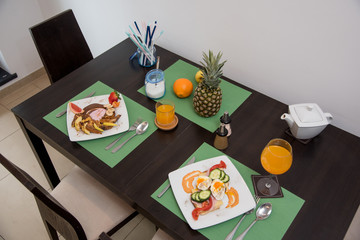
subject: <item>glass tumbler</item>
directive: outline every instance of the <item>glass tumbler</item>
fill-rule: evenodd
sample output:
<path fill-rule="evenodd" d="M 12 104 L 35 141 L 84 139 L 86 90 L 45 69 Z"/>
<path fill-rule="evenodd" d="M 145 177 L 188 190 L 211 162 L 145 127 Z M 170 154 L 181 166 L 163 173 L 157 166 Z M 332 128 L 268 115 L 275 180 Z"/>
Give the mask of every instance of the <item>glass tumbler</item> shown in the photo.
<path fill-rule="evenodd" d="M 175 120 L 175 106 L 173 102 L 169 100 L 164 99 L 158 101 L 155 106 L 156 110 L 156 119 L 159 124 L 163 126 L 167 126 L 172 124 Z"/>
<path fill-rule="evenodd" d="M 140 49 L 139 48 L 137 49 L 138 55 L 138 62 L 140 66 L 145 67 L 150 67 L 154 66 L 157 61 L 157 56 L 156 49 L 157 48 L 153 47 L 149 49 L 151 54 L 147 53 L 148 54 L 144 54 L 144 52 Z"/>

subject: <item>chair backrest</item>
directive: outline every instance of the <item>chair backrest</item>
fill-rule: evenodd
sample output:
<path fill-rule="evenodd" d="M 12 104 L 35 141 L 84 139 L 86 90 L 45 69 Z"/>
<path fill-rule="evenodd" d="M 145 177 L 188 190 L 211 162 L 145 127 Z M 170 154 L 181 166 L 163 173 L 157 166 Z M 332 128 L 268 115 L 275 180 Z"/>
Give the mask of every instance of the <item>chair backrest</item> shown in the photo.
<path fill-rule="evenodd" d="M 60 203 L 54 198 L 39 184 L 30 176 L 24 171 L 11 162 L 2 155 L 0 153 L 0 163 L 14 176 L 34 195 L 36 201 L 42 218 L 45 226 L 51 239 L 58 239 L 57 231 L 66 239 L 85 240 L 87 239 L 84 230 L 79 222 L 72 214 L 62 207 Z"/>
<path fill-rule="evenodd" d="M 38 52 L 51 82 L 51 84 L 62 78 L 76 69 L 93 59 L 93 56 L 83 35 L 75 17 L 71 9 L 59 14 L 41 23 L 34 26 L 29 29 Z"/>

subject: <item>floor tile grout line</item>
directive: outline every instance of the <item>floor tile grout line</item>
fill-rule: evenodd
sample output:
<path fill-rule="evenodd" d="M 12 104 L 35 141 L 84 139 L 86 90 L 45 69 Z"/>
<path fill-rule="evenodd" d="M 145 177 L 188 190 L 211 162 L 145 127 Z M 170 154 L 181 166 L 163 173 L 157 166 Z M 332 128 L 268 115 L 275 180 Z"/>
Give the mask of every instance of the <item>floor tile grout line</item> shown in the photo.
<path fill-rule="evenodd" d="M 9 137 L 13 135 L 19 131 L 21 131 L 20 126 L 19 128 L 9 134 L 2 139 L 0 139 L 0 143 L 5 140 Z"/>
<path fill-rule="evenodd" d="M 0 138 L 0 143 L 6 139 L 7 138 L 11 136 L 17 132 L 19 129 L 20 131 L 20 125 L 19 128 L 18 128 L 4 137 L 1 139 Z"/>
<path fill-rule="evenodd" d="M 47 87 L 43 88 L 37 85 L 35 82 L 38 78 L 33 78 L 35 79 L 30 79 L 23 84 L 22 87 L 27 86 L 31 86 L 35 89 L 40 91 L 46 88 Z M 13 92 L 9 92 L 11 93 L 8 93 L 4 96 L 0 98 L 0 104 L 5 108 L 11 111 L 11 109 L 9 109 L 7 105 L 6 107 L 5 105 L 1 100 L 13 94 Z M 11 105 L 11 103 L 18 101 L 21 97 L 17 97 L 7 104 L 10 105 Z M 25 98 L 24 102 L 26 100 Z M 24 89 L 26 89 L 25 87 Z"/>
<path fill-rule="evenodd" d="M 10 172 L 8 170 L 6 174 L 4 177 L 0 178 L 0 182 L 10 175 Z M 0 236 L 1 236 L 1 235 L 0 234 Z M 1 239 L 0 238 L 0 240 L 1 240 Z"/>
<path fill-rule="evenodd" d="M 142 219 L 135 225 L 136 226 L 132 228 L 130 232 L 129 230 L 129 232 L 124 238 L 124 240 L 126 240 L 131 234 L 141 223 L 144 219 L 144 217 L 142 217 Z"/>

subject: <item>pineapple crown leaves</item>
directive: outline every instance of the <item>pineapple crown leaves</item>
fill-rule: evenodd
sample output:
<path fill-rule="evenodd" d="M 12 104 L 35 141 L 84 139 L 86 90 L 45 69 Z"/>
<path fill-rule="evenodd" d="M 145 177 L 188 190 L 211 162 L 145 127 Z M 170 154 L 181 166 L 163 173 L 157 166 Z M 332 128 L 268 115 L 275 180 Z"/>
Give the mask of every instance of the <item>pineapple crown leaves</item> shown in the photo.
<path fill-rule="evenodd" d="M 209 50 L 209 54 L 207 55 L 204 51 L 203 54 L 203 61 L 205 62 L 200 62 L 203 68 L 203 70 L 202 68 L 204 80 L 203 82 L 207 87 L 212 88 L 217 88 L 219 85 L 221 81 L 220 79 L 223 75 L 222 68 L 226 62 L 226 60 L 221 63 L 220 64 L 220 60 L 222 56 L 222 52 L 220 52 L 215 56 L 211 50 Z"/>

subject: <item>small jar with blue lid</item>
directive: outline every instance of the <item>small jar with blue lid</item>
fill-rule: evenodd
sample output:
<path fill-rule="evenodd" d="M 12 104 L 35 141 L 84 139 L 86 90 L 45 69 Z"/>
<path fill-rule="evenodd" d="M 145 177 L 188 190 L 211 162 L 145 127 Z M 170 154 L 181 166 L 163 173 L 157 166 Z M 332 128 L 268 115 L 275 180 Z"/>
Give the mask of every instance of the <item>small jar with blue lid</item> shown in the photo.
<path fill-rule="evenodd" d="M 153 69 L 146 74 L 145 79 L 145 90 L 147 97 L 148 97 L 152 99 L 158 99 L 164 96 L 165 92 L 165 82 L 164 73 L 162 70 L 158 69 Z"/>

